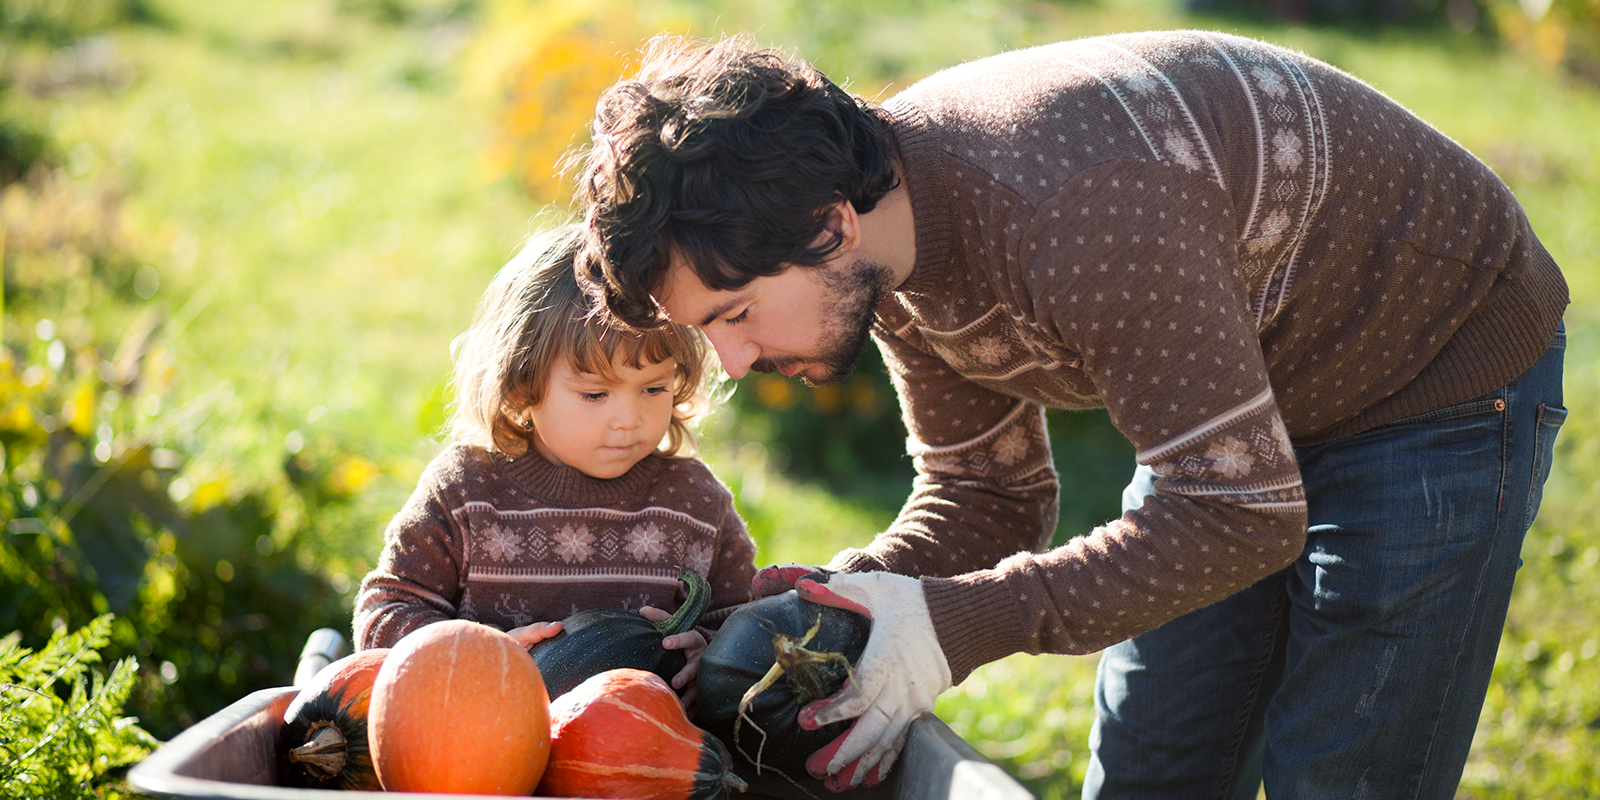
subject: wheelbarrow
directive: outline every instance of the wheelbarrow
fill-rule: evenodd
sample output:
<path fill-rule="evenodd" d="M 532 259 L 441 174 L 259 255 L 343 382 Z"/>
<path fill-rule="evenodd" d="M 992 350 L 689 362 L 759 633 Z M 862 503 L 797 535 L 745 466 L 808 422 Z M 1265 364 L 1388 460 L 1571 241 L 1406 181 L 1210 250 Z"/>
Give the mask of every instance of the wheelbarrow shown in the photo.
<path fill-rule="evenodd" d="M 149 796 L 209 800 L 314 800 L 350 795 L 346 792 L 282 787 L 275 747 L 284 713 L 300 687 L 307 684 L 319 669 L 350 652 L 344 636 L 332 629 L 320 629 L 309 636 L 297 667 L 293 685 L 259 690 L 193 725 L 162 746 L 128 772 L 128 783 L 135 791 Z M 752 786 L 737 800 L 935 800 L 1032 800 L 1033 795 L 997 765 L 986 759 L 935 715 L 927 712 L 912 723 L 905 748 L 888 780 L 878 786 L 836 793 L 796 786 L 746 768 L 734 770 Z M 484 797 L 480 795 L 394 793 L 384 797 L 446 800 Z"/>

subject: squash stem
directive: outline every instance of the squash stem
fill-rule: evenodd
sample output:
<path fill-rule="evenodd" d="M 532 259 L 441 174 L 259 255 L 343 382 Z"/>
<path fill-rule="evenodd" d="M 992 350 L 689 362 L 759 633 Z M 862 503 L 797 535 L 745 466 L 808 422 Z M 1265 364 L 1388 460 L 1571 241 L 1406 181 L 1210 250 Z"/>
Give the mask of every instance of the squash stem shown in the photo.
<path fill-rule="evenodd" d="M 672 616 L 654 625 L 663 637 L 685 632 L 693 627 L 709 606 L 710 600 L 710 588 L 706 579 L 694 570 L 685 567 L 680 570 L 679 580 L 687 584 L 686 599 Z"/>
<path fill-rule="evenodd" d="M 756 769 L 756 774 L 760 775 L 762 767 L 762 757 L 767 736 L 766 732 L 749 716 L 749 712 L 756 697 L 776 683 L 784 674 L 783 663 L 775 662 L 758 682 L 749 687 L 742 696 L 738 707 L 739 715 L 735 718 L 734 733 L 735 745 L 746 758 L 752 762 Z M 761 741 L 758 745 L 755 756 L 751 757 L 743 748 L 739 741 L 739 724 L 747 721 L 761 736 Z"/>
<path fill-rule="evenodd" d="M 320 780 L 326 780 L 337 776 L 346 764 L 348 752 L 347 739 L 336 725 L 328 724 L 319 728 L 307 742 L 290 750 L 288 756 L 289 762 L 305 764 L 308 772 Z"/>

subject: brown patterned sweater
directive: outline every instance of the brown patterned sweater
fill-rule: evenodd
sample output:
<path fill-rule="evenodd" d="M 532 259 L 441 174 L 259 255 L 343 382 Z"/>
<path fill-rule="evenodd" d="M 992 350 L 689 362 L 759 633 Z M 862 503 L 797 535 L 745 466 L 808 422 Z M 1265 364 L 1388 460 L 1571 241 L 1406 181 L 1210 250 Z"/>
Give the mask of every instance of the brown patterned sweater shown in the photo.
<path fill-rule="evenodd" d="M 1325 442 L 1491 391 L 1521 373 L 1545 349 L 1567 303 L 1566 283 L 1510 192 L 1483 163 L 1378 92 L 1346 74 L 1290 51 L 1227 35 L 1190 31 L 1091 38 L 1002 54 L 934 74 L 887 102 L 915 218 L 917 258 L 913 274 L 880 309 L 875 332 L 900 395 L 920 477 L 895 523 L 866 548 L 836 555 L 831 567 L 918 574 L 954 677 L 1013 652 L 1085 653 L 1097 650 L 1233 593 L 1290 562 L 1303 548 L 1308 517 L 1293 444 Z M 1041 412 L 1044 407 L 1103 408 L 1160 478 L 1146 505 L 1045 553 L 1055 520 L 1058 489 Z"/>
<path fill-rule="evenodd" d="M 731 494 L 699 460 L 649 456 L 617 479 L 596 479 L 533 454 L 512 460 L 479 447 L 459 444 L 448 447 L 428 465 L 407 505 L 389 523 L 379 564 L 362 582 L 353 619 L 358 648 L 390 647 L 403 635 L 436 620 L 470 618 L 504 630 L 536 622 L 558 621 L 577 611 L 592 608 L 636 609 L 646 604 L 672 611 L 684 600 L 678 568 L 685 565 L 705 575 L 712 587 L 712 602 L 701 624 L 714 629 L 736 606 L 749 600 L 755 545 L 733 507 Z"/>

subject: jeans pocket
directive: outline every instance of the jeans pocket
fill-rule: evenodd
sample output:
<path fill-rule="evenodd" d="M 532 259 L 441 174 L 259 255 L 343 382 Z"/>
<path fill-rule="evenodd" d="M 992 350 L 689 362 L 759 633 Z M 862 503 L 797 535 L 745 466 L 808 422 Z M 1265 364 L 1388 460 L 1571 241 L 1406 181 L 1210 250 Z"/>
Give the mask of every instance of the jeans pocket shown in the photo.
<path fill-rule="evenodd" d="M 1506 410 L 1506 402 L 1501 392 L 1491 394 L 1430 411 L 1401 418 L 1380 427 L 1395 427 L 1420 423 L 1433 423 L 1450 422 L 1490 415 L 1500 415 Z"/>
<path fill-rule="evenodd" d="M 1542 490 L 1552 468 L 1554 442 L 1561 427 L 1570 412 L 1565 407 L 1540 405 L 1535 433 L 1534 452 L 1533 479 L 1530 483 L 1526 518 L 1524 524 L 1525 528 L 1530 527 L 1542 501 Z"/>

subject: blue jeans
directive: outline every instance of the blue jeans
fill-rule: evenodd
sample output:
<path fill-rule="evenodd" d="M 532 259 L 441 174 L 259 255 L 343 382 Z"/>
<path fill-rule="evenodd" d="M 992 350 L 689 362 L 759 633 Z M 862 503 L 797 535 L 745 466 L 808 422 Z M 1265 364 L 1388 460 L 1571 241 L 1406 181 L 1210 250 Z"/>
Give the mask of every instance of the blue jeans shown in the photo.
<path fill-rule="evenodd" d="M 1321 445 L 1296 448 L 1309 504 L 1308 542 L 1291 566 L 1226 599 L 1105 650 L 1095 684 L 1097 713 L 1083 798 L 1255 798 L 1263 783 L 1269 798 L 1452 798 L 1459 782 L 1491 675 L 1525 534 L 1538 510 L 1557 432 L 1565 418 L 1561 380 L 1566 335 L 1562 328 L 1538 362 L 1506 387 L 1478 398 Z M 1137 507 L 1152 491 L 1153 473 L 1141 466 L 1124 495 L 1124 507 Z"/>

